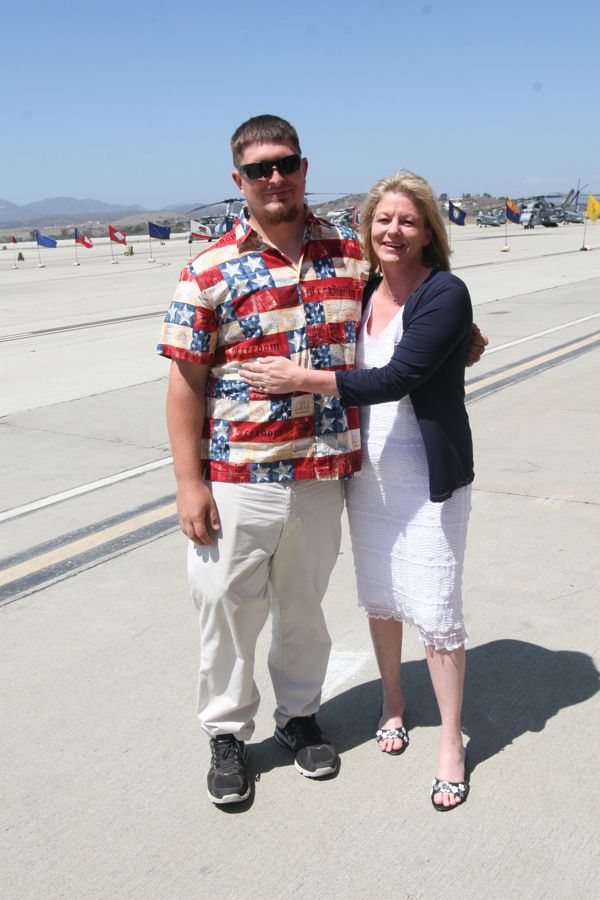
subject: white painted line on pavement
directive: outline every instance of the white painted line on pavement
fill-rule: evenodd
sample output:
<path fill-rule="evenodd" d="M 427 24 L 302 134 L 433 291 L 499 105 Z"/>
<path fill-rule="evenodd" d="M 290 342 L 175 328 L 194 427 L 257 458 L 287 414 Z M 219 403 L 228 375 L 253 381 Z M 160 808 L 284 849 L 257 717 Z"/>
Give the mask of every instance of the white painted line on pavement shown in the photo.
<path fill-rule="evenodd" d="M 365 651 L 332 651 L 330 657 L 326 677 L 322 691 L 322 695 L 323 699 L 327 699 L 335 693 L 337 689 L 352 679 L 372 656 L 372 654 Z"/>
<path fill-rule="evenodd" d="M 168 465 L 172 464 L 172 456 L 152 462 L 139 467 L 122 472 L 33 502 L 29 504 L 0 512 L 0 523 L 9 520 L 25 513 L 31 512 L 86 493 Z M 600 313 L 595 313 L 516 340 L 486 350 L 485 356 L 558 331 L 589 320 L 599 317 Z"/>
<path fill-rule="evenodd" d="M 537 338 L 560 330 L 598 317 L 600 313 L 596 313 L 588 316 L 577 319 L 531 335 L 526 336 L 511 342 L 488 349 L 485 352 L 484 358 L 490 354 L 518 345 Z"/>
<path fill-rule="evenodd" d="M 25 505 L 0 512 L 0 522 L 4 522 L 28 512 L 34 511 L 86 493 L 136 476 L 172 464 L 172 456 L 152 462 L 93 482 L 76 487 L 48 497 L 37 500 Z"/>

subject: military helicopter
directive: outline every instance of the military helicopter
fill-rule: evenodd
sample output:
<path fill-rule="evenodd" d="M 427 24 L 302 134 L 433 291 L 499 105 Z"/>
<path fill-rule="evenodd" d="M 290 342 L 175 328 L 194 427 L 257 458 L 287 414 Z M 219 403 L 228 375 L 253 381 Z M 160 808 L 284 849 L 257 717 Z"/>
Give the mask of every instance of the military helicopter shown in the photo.
<path fill-rule="evenodd" d="M 187 211 L 187 215 L 204 210 L 225 205 L 225 212 L 223 216 L 201 216 L 197 224 L 200 226 L 194 234 L 191 230 L 188 240 L 191 244 L 194 239 L 211 241 L 217 239 L 232 228 L 237 214 L 244 202 L 243 198 L 227 198 L 222 200 L 196 207 Z M 354 228 L 358 227 L 360 220 L 359 210 L 355 205 L 335 212 L 335 215 L 328 215 L 328 219 L 338 225 L 348 225 Z M 333 196 L 332 192 L 306 192 L 306 196 Z M 340 196 L 348 196 L 348 193 L 338 192 Z M 236 204 L 239 204 L 237 209 L 233 209 Z"/>
<path fill-rule="evenodd" d="M 475 221 L 478 226 L 483 227 L 491 226 L 494 227 L 500 227 L 505 221 L 505 213 L 503 209 L 498 208 L 487 210 L 480 210 L 477 215 Z"/>
<path fill-rule="evenodd" d="M 521 210 L 521 223 L 524 228 L 531 229 L 538 225 L 546 227 L 556 227 L 561 222 L 565 223 L 572 222 L 581 222 L 583 218 L 578 208 L 580 193 L 586 189 L 587 185 L 582 188 L 572 189 L 565 195 L 559 194 L 540 195 L 533 197 L 526 198 L 519 203 Z"/>
<path fill-rule="evenodd" d="M 359 209 L 355 206 L 351 206 L 338 211 L 333 211 L 325 215 L 334 225 L 349 226 L 355 229 L 359 227 L 360 223 L 360 214 Z"/>
<path fill-rule="evenodd" d="M 580 207 L 580 194 L 588 188 L 587 184 L 580 188 L 578 181 L 577 190 L 571 189 L 561 205 L 562 215 L 561 221 L 565 224 L 574 223 L 583 224 L 583 211 Z"/>
<path fill-rule="evenodd" d="M 188 215 L 203 210 L 225 205 L 225 210 L 224 215 L 200 216 L 200 223 L 206 230 L 206 235 L 204 236 L 190 234 L 190 244 L 195 237 L 201 240 L 206 238 L 209 242 L 218 238 L 232 228 L 235 220 L 235 216 L 239 210 L 234 210 L 233 207 L 238 203 L 240 207 L 244 202 L 242 198 L 227 198 L 222 200 L 196 207 L 187 212 Z"/>

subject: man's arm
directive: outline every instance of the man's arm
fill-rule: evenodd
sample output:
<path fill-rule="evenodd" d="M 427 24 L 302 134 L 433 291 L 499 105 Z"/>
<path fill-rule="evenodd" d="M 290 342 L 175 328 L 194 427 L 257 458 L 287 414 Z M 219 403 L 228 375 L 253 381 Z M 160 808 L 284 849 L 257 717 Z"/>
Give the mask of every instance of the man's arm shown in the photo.
<path fill-rule="evenodd" d="M 219 527 L 218 513 L 211 493 L 203 477 L 199 448 L 205 419 L 205 390 L 209 366 L 174 359 L 171 365 L 167 402 L 167 422 L 177 483 L 177 507 L 180 527 L 186 536 L 196 543 L 206 545 L 215 544 L 208 530 L 208 525 L 215 532 Z"/>

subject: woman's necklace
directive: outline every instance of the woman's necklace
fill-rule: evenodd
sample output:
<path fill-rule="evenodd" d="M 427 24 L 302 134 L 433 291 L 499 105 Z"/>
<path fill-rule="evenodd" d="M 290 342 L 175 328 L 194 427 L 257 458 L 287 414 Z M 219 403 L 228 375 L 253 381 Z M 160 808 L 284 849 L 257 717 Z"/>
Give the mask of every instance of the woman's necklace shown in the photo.
<path fill-rule="evenodd" d="M 381 286 L 384 290 L 384 291 L 392 300 L 397 306 L 403 305 L 402 302 L 397 295 L 394 294 L 389 288 L 385 281 L 382 281 Z"/>
<path fill-rule="evenodd" d="M 387 294 L 397 306 L 403 306 L 414 290 L 424 279 L 423 273 L 421 271 L 409 284 L 407 290 L 400 296 L 394 293 L 386 282 L 385 276 L 382 276 L 381 286 Z"/>

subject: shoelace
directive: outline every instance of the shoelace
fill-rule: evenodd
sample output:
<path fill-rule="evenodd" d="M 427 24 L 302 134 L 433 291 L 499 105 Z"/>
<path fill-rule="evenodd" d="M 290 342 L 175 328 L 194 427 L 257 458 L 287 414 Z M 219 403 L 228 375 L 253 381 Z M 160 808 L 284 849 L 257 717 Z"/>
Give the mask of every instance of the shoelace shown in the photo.
<path fill-rule="evenodd" d="M 236 759 L 242 759 L 241 749 L 238 743 L 233 740 L 221 741 L 215 740 L 212 745 L 212 764 L 214 765 L 218 762 L 225 762 L 231 758 Z"/>

